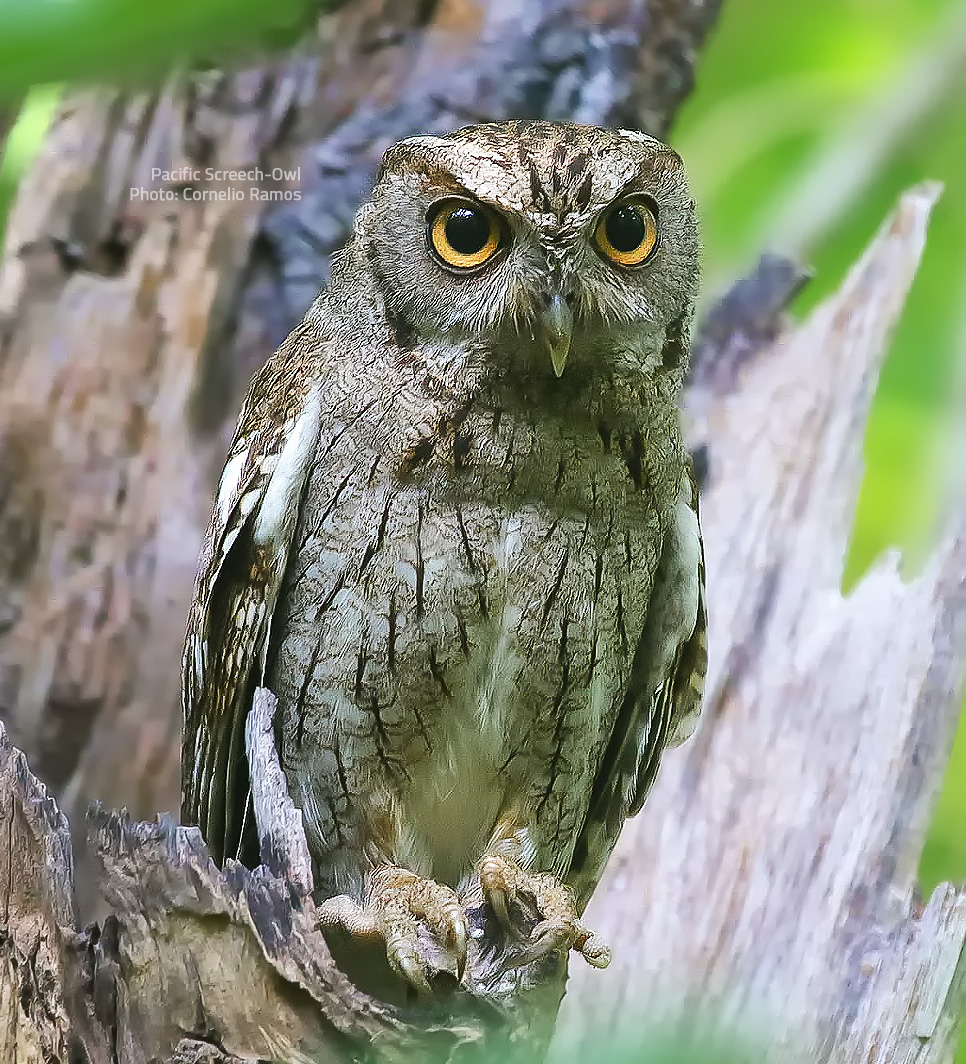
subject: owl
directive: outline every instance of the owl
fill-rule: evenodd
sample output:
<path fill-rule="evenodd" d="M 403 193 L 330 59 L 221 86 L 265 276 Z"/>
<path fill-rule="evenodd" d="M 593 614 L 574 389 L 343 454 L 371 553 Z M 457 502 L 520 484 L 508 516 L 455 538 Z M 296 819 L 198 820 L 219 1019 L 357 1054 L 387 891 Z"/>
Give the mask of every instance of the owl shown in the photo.
<path fill-rule="evenodd" d="M 326 289 L 252 382 L 222 475 L 202 554 L 184 654 L 183 819 L 200 826 L 215 859 L 255 860 L 243 726 L 257 685 L 277 694 L 276 744 L 292 797 L 303 813 L 322 923 L 383 942 L 393 971 L 421 991 L 431 986 L 415 941 L 422 925 L 463 968 L 467 945 L 465 896 L 475 889 L 499 920 L 512 925 L 514 901 L 528 891 L 540 916 L 523 954 L 529 960 L 574 949 L 602 967 L 610 951 L 579 921 L 625 819 L 641 809 L 665 747 L 687 738 L 697 719 L 707 659 L 704 567 L 696 488 L 678 414 L 698 279 L 699 245 L 694 205 L 679 155 L 645 133 L 544 122 L 509 122 L 404 140 L 387 150 L 371 196 L 359 210 Z"/>

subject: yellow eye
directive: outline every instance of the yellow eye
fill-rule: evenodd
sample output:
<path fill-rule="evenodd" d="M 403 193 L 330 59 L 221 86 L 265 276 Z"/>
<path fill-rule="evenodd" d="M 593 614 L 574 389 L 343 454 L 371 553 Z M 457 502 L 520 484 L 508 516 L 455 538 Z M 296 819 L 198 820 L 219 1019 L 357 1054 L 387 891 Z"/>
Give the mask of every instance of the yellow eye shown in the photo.
<path fill-rule="evenodd" d="M 481 266 L 492 258 L 501 246 L 503 231 L 496 215 L 481 205 L 465 199 L 449 199 L 435 207 L 429 218 L 429 240 L 431 249 L 444 265 L 457 270 L 471 270 Z"/>
<path fill-rule="evenodd" d="M 631 198 L 620 201 L 607 210 L 598 222 L 594 236 L 596 246 L 607 259 L 623 267 L 636 267 L 645 264 L 654 253 L 658 245 L 659 232 L 655 205 L 647 198 Z"/>

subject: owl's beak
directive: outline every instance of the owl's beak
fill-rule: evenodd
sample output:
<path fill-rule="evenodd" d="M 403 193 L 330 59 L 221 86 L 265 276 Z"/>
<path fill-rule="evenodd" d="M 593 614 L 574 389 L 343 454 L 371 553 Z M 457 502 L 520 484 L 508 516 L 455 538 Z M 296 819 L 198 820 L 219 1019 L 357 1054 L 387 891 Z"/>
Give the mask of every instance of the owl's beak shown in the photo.
<path fill-rule="evenodd" d="M 558 378 L 562 376 L 568 359 L 571 341 L 573 324 L 573 314 L 566 300 L 559 293 L 554 296 L 540 317 L 541 334 L 547 346 L 555 373 Z"/>

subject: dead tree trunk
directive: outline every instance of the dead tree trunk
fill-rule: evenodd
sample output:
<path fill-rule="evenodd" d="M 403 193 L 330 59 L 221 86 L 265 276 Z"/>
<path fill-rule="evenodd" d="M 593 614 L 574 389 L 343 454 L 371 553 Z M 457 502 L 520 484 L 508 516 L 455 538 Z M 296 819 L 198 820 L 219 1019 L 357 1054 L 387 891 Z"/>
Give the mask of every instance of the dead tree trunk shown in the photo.
<path fill-rule="evenodd" d="M 691 60 L 718 5 L 713 2 L 495 3 L 443 0 L 435 5 L 356 3 L 324 22 L 318 40 L 260 72 L 172 81 L 154 98 L 103 91 L 74 98 L 63 110 L 11 216 L 0 280 L 0 701 L 8 732 L 62 801 L 76 829 L 90 797 L 146 815 L 177 804 L 178 655 L 196 556 L 213 486 L 244 382 L 311 300 L 387 142 L 488 117 L 543 115 L 644 126 L 661 134 L 690 83 Z M 722 305 L 705 328 L 690 399 L 698 438 L 708 446 L 709 484 L 705 503 L 714 662 L 705 723 L 688 746 L 669 757 L 647 809 L 626 831 L 591 915 L 619 949 L 611 972 L 576 976 L 561 1019 L 559 1047 L 593 1048 L 603 1029 L 704 1005 L 723 1021 L 766 1020 L 771 1056 L 821 1061 L 947 1060 L 965 988 L 966 896 L 942 887 L 924 909 L 913 900 L 915 861 L 951 741 L 966 641 L 966 519 L 962 514 L 925 574 L 908 587 L 882 570 L 844 602 L 837 590 L 865 416 L 883 346 L 919 256 L 931 194 L 909 196 L 839 295 L 805 325 L 773 343 L 777 318 L 799 275 L 773 261 Z M 78 930 L 68 824 L 0 731 L 0 901 L 0 1060 L 170 1061 L 470 1058 L 483 1043 L 513 1061 L 543 1049 L 557 1001 L 502 991 L 446 998 L 434 1015 L 387 1006 L 359 993 L 332 964 L 299 881 L 211 866 L 197 833 L 93 811 L 88 825 L 109 915 L 89 931 Z M 301 169 L 302 201 L 268 209 L 252 203 L 131 204 L 127 189 L 183 165 L 244 167 Z"/>

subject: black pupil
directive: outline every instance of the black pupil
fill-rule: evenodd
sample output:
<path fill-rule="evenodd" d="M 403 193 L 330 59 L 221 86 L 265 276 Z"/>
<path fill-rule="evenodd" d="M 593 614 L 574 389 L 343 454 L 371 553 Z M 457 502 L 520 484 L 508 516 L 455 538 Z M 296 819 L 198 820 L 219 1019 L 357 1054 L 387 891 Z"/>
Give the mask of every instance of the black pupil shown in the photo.
<path fill-rule="evenodd" d="M 646 223 L 643 214 L 639 208 L 628 205 L 624 205 L 610 213 L 605 222 L 605 232 L 608 240 L 612 247 L 619 252 L 628 253 L 635 251 L 644 241 L 646 234 Z"/>
<path fill-rule="evenodd" d="M 472 255 L 481 251 L 490 240 L 490 222 L 482 212 L 469 207 L 460 207 L 453 211 L 446 222 L 445 231 L 448 242 L 455 251 L 463 255 Z"/>

